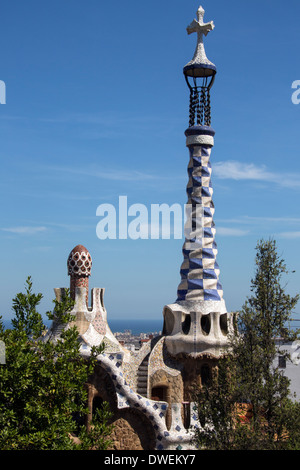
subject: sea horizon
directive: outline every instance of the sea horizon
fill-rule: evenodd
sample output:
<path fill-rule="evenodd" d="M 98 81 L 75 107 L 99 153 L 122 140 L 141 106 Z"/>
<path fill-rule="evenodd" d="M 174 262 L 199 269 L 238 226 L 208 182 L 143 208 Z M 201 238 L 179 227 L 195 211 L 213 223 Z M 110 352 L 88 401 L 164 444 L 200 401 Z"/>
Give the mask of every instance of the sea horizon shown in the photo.
<path fill-rule="evenodd" d="M 113 333 L 117 332 L 121 332 L 127 330 L 131 330 L 132 334 L 147 333 L 157 332 L 162 331 L 163 327 L 163 318 L 149 319 L 140 319 L 135 318 L 131 319 L 111 319 L 108 324 Z"/>
<path fill-rule="evenodd" d="M 113 333 L 119 332 L 123 332 L 130 329 L 133 335 L 137 335 L 141 333 L 148 333 L 161 332 L 163 328 L 163 318 L 147 319 L 142 319 L 134 318 L 130 319 L 126 318 L 113 318 L 108 321 L 108 325 Z M 11 319 L 2 319 L 5 330 L 6 329 L 12 328 Z M 43 321 L 48 329 L 51 326 L 52 322 L 47 319 Z"/>
<path fill-rule="evenodd" d="M 123 332 L 126 330 L 130 330 L 133 335 L 137 335 L 141 333 L 157 333 L 162 332 L 163 328 L 163 317 L 161 318 L 148 319 L 130 318 L 116 318 L 108 319 L 108 325 L 113 333 L 119 332 Z M 300 329 L 300 320 L 297 318 L 288 322 L 288 326 L 292 329 Z M 2 319 L 3 324 L 5 329 L 12 328 L 11 321 L 13 319 Z M 43 319 L 46 327 L 50 329 L 52 322 L 47 319 Z"/>

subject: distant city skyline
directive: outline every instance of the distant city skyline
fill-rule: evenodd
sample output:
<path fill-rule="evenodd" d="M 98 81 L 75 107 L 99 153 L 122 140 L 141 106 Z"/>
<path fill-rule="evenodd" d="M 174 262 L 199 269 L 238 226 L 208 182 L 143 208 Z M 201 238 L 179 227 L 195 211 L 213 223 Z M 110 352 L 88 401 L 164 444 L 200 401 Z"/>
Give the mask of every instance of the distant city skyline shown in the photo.
<path fill-rule="evenodd" d="M 188 125 L 189 96 L 181 68 L 193 57 L 196 37 L 187 35 L 186 28 L 195 17 L 200 2 L 205 10 L 205 20 L 214 20 L 215 30 L 204 39 L 207 55 L 217 68 L 216 80 L 211 92 L 212 126 L 216 132 L 211 158 L 215 209 L 216 238 L 221 281 L 228 312 L 240 309 L 250 291 L 250 283 L 254 273 L 255 245 L 260 238 L 276 238 L 279 253 L 285 260 L 290 273 L 283 279 L 291 296 L 300 291 L 300 171 L 299 146 L 300 105 L 299 101 L 300 63 L 297 53 L 300 36 L 299 24 L 300 0 L 291 0 L 283 5 L 279 0 L 246 2 L 214 0 L 209 2 L 156 0 L 146 5 L 135 0 L 128 3 L 74 0 L 70 3 L 58 1 L 17 0 L 2 4 L 0 83 L 5 83 L 5 104 L 0 98 L 1 218 L 2 270 L 0 313 L 5 319 L 11 318 L 11 301 L 17 292 L 23 291 L 27 276 L 32 276 L 34 291 L 44 293 L 40 313 L 53 309 L 54 287 L 68 287 L 67 258 L 73 247 L 82 243 L 89 251 L 93 259 L 90 287 L 106 287 L 104 300 L 109 319 L 144 318 L 161 319 L 164 305 L 175 301 L 180 275 L 183 239 L 99 239 L 96 232 L 99 219 L 96 212 L 100 204 L 118 205 L 119 196 L 127 196 L 128 205 L 141 204 L 150 210 L 152 204 L 183 205 L 188 201 L 186 194 L 188 155 L 184 133 Z M 296 316 L 300 317 L 300 306 L 296 305 Z"/>

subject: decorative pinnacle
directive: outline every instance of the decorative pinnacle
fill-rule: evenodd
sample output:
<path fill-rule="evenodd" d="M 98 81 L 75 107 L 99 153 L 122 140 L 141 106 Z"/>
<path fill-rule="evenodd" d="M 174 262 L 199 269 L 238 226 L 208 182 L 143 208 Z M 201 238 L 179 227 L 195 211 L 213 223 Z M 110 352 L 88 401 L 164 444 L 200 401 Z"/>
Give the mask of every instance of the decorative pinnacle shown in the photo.
<path fill-rule="evenodd" d="M 213 30 L 215 26 L 213 22 L 205 23 L 203 21 L 205 11 L 202 6 L 200 6 L 197 11 L 197 17 L 198 21 L 194 19 L 192 23 L 187 27 L 187 31 L 189 35 L 190 34 L 194 32 L 200 32 L 204 34 L 206 36 L 209 32 Z"/>
<path fill-rule="evenodd" d="M 87 277 L 91 275 L 92 259 L 90 254 L 86 248 L 82 245 L 77 245 L 70 253 L 67 261 L 68 273 L 71 277 Z"/>
<path fill-rule="evenodd" d="M 208 33 L 213 30 L 215 26 L 213 21 L 206 23 L 203 22 L 204 13 L 205 13 L 204 9 L 200 6 L 197 12 L 197 21 L 195 18 L 192 22 L 187 28 L 187 33 L 191 34 L 195 32 L 197 33 L 197 43 L 195 52 L 193 58 L 184 68 L 184 74 L 191 76 L 210 76 L 216 74 L 216 68 L 214 64 L 208 60 L 206 55 L 204 46 L 203 41 L 203 35 L 207 36 Z"/>

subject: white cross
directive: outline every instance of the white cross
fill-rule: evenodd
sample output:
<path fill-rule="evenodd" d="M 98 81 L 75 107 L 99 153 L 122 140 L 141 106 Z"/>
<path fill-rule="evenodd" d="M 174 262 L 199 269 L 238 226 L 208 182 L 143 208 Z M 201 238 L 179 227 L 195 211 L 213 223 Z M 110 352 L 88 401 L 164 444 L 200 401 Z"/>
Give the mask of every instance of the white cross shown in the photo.
<path fill-rule="evenodd" d="M 196 32 L 201 35 L 204 34 L 205 36 L 209 33 L 208 32 L 213 30 L 215 26 L 214 25 L 213 21 L 206 23 L 203 22 L 204 13 L 205 13 L 204 9 L 200 6 L 197 12 L 197 16 L 198 22 L 195 18 L 193 21 L 187 28 L 188 35 L 194 32 Z"/>
<path fill-rule="evenodd" d="M 197 44 L 194 56 L 192 60 L 188 65 L 193 63 L 212 64 L 207 58 L 206 55 L 203 42 L 203 34 L 206 36 L 209 32 L 213 30 L 215 26 L 213 21 L 206 23 L 203 22 L 204 13 L 205 13 L 204 9 L 200 6 L 197 12 L 197 21 L 195 18 L 193 21 L 187 28 L 187 34 L 191 34 L 195 32 L 197 33 Z"/>

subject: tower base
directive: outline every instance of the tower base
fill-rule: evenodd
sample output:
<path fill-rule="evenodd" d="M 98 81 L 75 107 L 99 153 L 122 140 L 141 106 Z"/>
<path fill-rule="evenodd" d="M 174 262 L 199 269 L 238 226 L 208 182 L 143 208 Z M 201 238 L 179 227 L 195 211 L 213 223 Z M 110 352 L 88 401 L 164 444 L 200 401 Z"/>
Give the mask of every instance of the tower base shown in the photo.
<path fill-rule="evenodd" d="M 184 355 L 188 355 L 192 357 L 204 357 L 219 358 L 225 353 L 228 348 L 228 344 L 229 334 L 233 332 L 233 313 L 227 313 L 224 300 L 219 301 L 178 301 L 177 303 L 166 305 L 163 310 L 164 322 L 164 333 L 166 336 L 166 345 L 169 353 L 173 356 Z"/>

